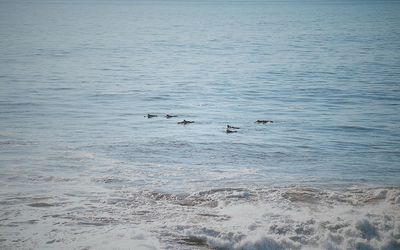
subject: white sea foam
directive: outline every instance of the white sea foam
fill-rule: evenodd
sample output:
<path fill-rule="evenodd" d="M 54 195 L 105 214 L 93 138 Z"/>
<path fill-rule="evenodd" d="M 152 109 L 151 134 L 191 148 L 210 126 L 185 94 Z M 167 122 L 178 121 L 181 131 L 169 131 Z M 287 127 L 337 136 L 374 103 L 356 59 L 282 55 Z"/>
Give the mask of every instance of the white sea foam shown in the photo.
<path fill-rule="evenodd" d="M 399 208 L 395 201 L 399 195 L 399 189 L 373 189 L 367 190 L 359 189 L 331 192 L 312 189 L 296 188 L 256 191 L 253 196 L 261 195 L 251 202 L 233 201 L 228 198 L 224 200 L 224 205 L 219 206 L 215 218 L 223 214 L 230 219 L 212 222 L 208 221 L 186 228 L 182 231 L 187 237 L 187 241 L 219 249 L 396 249 L 400 246 L 399 221 L 400 217 Z M 340 197 L 344 201 L 337 201 L 331 197 Z M 232 196 L 226 194 L 225 198 Z"/>
<path fill-rule="evenodd" d="M 134 171 L 121 163 L 110 160 L 87 170 L 92 176 L 86 174 L 74 175 L 72 172 L 68 178 L 46 173 L 28 176 L 29 182 L 24 184 L 22 177 L 9 184 L 8 191 L 2 195 L 0 202 L 1 210 L 0 245 L 2 249 L 25 249 L 32 248 L 67 249 L 71 246 L 76 248 L 115 249 L 161 249 L 327 249 L 372 249 L 389 250 L 398 249 L 400 245 L 400 189 L 384 187 L 357 187 L 332 190 L 313 187 L 277 187 L 250 185 L 238 188 L 228 187 L 199 190 L 196 186 L 187 188 L 187 192 L 173 192 L 159 188 L 154 188 L 159 182 L 159 178 L 150 179 L 151 174 L 157 177 L 160 166 L 147 165 L 146 172 Z M 96 163 L 102 162 L 100 157 L 79 156 L 79 161 L 94 158 Z M 52 186 L 51 190 L 46 189 L 50 183 Z M 21 192 L 23 186 L 27 192 Z M 183 177 L 177 174 L 178 180 Z"/>
<path fill-rule="evenodd" d="M 2 212 L 0 216 L 2 237 L 0 243 L 3 249 L 24 248 L 55 248 L 64 249 L 71 245 L 77 248 L 91 247 L 97 249 L 138 249 L 198 249 L 202 248 L 221 249 L 374 249 L 390 250 L 398 249 L 400 245 L 400 206 L 398 202 L 400 195 L 400 188 L 355 188 L 343 190 L 329 190 L 301 187 L 283 187 L 221 188 L 189 193 L 172 193 L 148 190 L 132 190 L 129 186 L 110 189 L 97 189 L 98 180 L 94 180 L 94 190 L 85 186 L 85 191 L 74 190 L 70 193 L 36 197 L 23 196 L 17 197 L 5 197 L 1 200 Z"/>

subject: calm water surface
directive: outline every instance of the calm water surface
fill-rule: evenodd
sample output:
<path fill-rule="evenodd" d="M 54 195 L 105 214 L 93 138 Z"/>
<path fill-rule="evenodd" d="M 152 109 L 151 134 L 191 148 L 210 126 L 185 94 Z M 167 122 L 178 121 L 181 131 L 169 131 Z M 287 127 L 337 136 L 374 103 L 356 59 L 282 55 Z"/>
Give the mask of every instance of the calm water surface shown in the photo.
<path fill-rule="evenodd" d="M 349 187 L 400 186 L 400 5 L 395 1 L 238 2 L 120 1 L 115 2 L 97 1 L 0 1 L 0 177 L 3 225 L 0 242 L 6 248 L 42 247 L 71 242 L 50 231 L 55 223 L 69 223 L 81 230 L 81 225 L 91 225 L 88 219 L 101 216 L 90 209 L 106 204 L 110 205 L 101 213 L 118 238 L 119 232 L 126 232 L 123 209 L 111 217 L 110 212 L 134 205 L 115 203 L 104 197 L 116 197 L 116 192 L 133 192 L 148 203 L 142 192 L 158 192 L 169 195 L 198 192 L 215 188 L 245 188 L 253 198 L 255 188 L 301 186 L 333 190 Z M 152 237 L 162 242 L 154 248 L 176 248 L 176 241 L 186 250 L 186 241 L 157 232 Z M 232 248 L 246 246 L 239 238 L 225 240 L 240 245 L 214 245 L 208 241 L 188 242 L 199 246 Z M 97 227 L 75 247 L 93 246 L 93 235 L 99 238 L 106 229 Z M 135 221 L 164 220 L 150 212 L 143 212 Z M 242 127 L 237 133 L 225 134 L 226 124 Z M 189 222 L 179 226 L 169 221 L 168 227 L 192 230 Z M 298 243 L 332 249 L 320 243 L 293 240 Z M 253 123 L 258 119 L 274 120 L 272 124 L 262 125 Z M 173 201 L 152 208 L 176 210 L 170 207 Z M 185 126 L 176 123 L 184 119 L 196 122 Z M 64 232 L 65 238 L 72 239 L 72 229 Z M 50 218 L 55 213 L 63 218 L 62 222 Z M 151 120 L 144 117 L 148 113 L 159 115 Z M 179 116 L 169 119 L 162 117 L 167 113 Z M 191 231 L 195 235 L 212 235 L 208 231 L 200 233 Z M 33 236 L 38 227 L 44 232 Z M 12 226 L 22 221 L 29 221 L 24 225 Z M 214 199 L 229 199 L 230 195 Z M 222 233 L 231 230 L 223 226 Z M 125 246 L 123 237 L 118 242 Z"/>

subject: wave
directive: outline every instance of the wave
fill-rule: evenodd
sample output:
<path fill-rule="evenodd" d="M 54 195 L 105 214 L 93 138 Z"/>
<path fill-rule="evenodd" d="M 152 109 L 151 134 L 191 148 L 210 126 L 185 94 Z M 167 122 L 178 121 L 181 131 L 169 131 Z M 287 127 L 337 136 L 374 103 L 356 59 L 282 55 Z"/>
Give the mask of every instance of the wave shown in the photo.
<path fill-rule="evenodd" d="M 216 214 L 212 217 L 216 222 L 223 213 L 229 219 L 221 220 L 217 223 L 207 222 L 202 222 L 200 226 L 183 226 L 183 242 L 216 249 L 340 249 L 400 249 L 400 190 L 388 188 L 354 189 L 342 191 L 326 191 L 310 188 L 300 188 L 296 187 L 250 191 L 239 189 L 212 190 L 208 192 L 202 192 L 202 200 L 215 199 L 219 202 Z"/>
<path fill-rule="evenodd" d="M 174 229 L 175 233 L 174 238 L 179 244 L 189 246 L 196 249 L 204 247 L 214 249 L 353 249 L 400 249 L 400 189 L 394 188 L 355 188 L 346 190 L 332 191 L 300 187 L 260 189 L 230 188 L 215 189 L 186 195 L 177 195 L 152 192 L 146 196 L 158 202 L 172 204 L 192 209 L 192 213 L 181 215 L 181 219 L 185 218 L 185 223 L 177 223 Z"/>
<path fill-rule="evenodd" d="M 8 199 L 3 213 L 11 214 L 17 206 L 26 214 L 43 215 L 34 223 L 19 223 L 32 219 L 28 216 L 12 218 L 8 216 L 2 225 L 7 227 L 7 234 L 10 239 L 18 240 L 13 230 L 20 232 L 22 227 L 23 237 L 31 240 L 18 243 L 21 248 L 35 246 L 67 248 L 67 244 L 72 244 L 78 248 L 91 247 L 98 249 L 112 249 L 111 242 L 99 244 L 99 235 L 109 235 L 121 249 L 250 249 L 270 250 L 293 249 L 325 249 L 329 250 L 350 249 L 364 249 L 389 250 L 400 249 L 400 187 L 356 187 L 338 190 L 329 190 L 311 187 L 228 187 L 185 193 L 162 192 L 155 189 L 143 190 L 133 190 L 131 185 L 111 187 L 107 193 L 99 192 L 98 185 L 92 192 L 86 191 L 80 196 L 63 196 L 17 199 Z M 60 227 L 50 234 L 42 233 L 29 235 L 35 227 L 49 225 L 68 225 L 68 227 Z M 6 249 L 18 246 L 10 240 L 0 243 Z M 131 230 L 131 234 L 127 234 L 127 229 Z M 79 231 L 78 237 L 74 229 Z"/>

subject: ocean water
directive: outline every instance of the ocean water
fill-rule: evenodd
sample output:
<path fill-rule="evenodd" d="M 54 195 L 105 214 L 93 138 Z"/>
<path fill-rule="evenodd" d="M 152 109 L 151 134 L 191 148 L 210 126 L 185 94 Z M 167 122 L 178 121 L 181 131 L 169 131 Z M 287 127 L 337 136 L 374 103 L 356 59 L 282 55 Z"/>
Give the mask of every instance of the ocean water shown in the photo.
<path fill-rule="evenodd" d="M 66 1 L 0 1 L 0 249 L 332 249 L 400 249 L 400 4 L 396 1 L 215 1 Z M 236 133 L 225 133 L 227 124 L 240 127 Z M 176 124 L 184 119 L 196 121 L 187 125 Z M 275 121 L 267 124 L 254 123 L 258 119 Z M 166 113 L 178 116 L 167 120 Z M 159 115 L 150 120 L 146 114 Z"/>

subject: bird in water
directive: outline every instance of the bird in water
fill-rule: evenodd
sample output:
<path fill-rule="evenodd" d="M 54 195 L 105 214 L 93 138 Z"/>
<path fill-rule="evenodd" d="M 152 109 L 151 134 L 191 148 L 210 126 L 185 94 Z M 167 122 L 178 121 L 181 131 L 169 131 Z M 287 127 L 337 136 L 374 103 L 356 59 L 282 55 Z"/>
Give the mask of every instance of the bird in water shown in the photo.
<path fill-rule="evenodd" d="M 227 129 L 240 129 L 240 127 L 238 127 L 227 125 Z"/>
<path fill-rule="evenodd" d="M 235 133 L 239 132 L 235 130 L 240 129 L 240 127 L 238 127 L 227 125 L 225 132 L 228 133 Z"/>
<path fill-rule="evenodd" d="M 157 117 L 157 115 L 147 114 L 147 118 L 150 118 Z M 146 117 L 146 116 L 145 115 L 145 117 Z"/>
<path fill-rule="evenodd" d="M 258 120 L 254 123 L 262 124 L 273 123 L 273 121 L 271 120 Z"/>
<path fill-rule="evenodd" d="M 237 133 L 237 131 L 236 130 L 232 130 L 228 128 L 226 128 L 225 132 L 228 133 Z"/>
<path fill-rule="evenodd" d="M 165 116 L 167 119 L 177 117 L 177 115 L 173 115 L 167 114 Z"/>
<path fill-rule="evenodd" d="M 184 120 L 182 121 L 177 123 L 177 124 L 181 124 L 186 125 L 187 124 L 194 123 L 194 121 L 190 121 Z"/>

